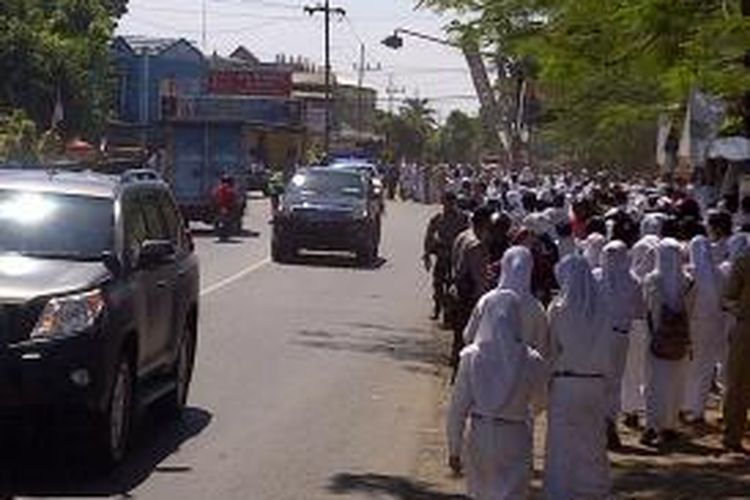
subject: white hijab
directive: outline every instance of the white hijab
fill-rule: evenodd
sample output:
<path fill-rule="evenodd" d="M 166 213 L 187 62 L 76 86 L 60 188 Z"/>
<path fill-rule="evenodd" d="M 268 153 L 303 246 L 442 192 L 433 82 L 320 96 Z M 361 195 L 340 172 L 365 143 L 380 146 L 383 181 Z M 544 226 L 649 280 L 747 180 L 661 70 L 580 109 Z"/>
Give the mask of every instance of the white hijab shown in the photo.
<path fill-rule="evenodd" d="M 631 264 L 627 246 L 622 241 L 613 241 L 605 246 L 602 253 L 602 267 L 598 274 L 602 291 L 609 305 L 610 314 L 615 327 L 628 329 L 635 313 L 635 305 L 634 300 L 637 296 L 638 290 L 638 283 L 631 271 Z"/>
<path fill-rule="evenodd" d="M 739 258 L 750 253 L 750 242 L 746 233 L 739 233 L 730 237 L 726 242 L 727 252 L 727 257 L 725 261 L 720 264 L 719 268 L 724 279 L 728 279 L 735 263 Z"/>
<path fill-rule="evenodd" d="M 472 344 L 464 349 L 460 356 L 468 360 L 471 386 L 477 408 L 480 413 L 494 413 L 502 410 L 504 406 L 510 403 L 516 392 L 527 376 L 526 369 L 531 351 L 523 341 L 519 297 L 509 290 L 498 290 L 486 296 L 486 303 L 475 338 Z"/>
<path fill-rule="evenodd" d="M 655 236 L 659 237 L 661 234 L 663 223 L 664 215 L 659 213 L 651 213 L 645 215 L 642 220 L 640 229 L 643 236 Z"/>
<path fill-rule="evenodd" d="M 605 306 L 590 267 L 586 259 L 577 255 L 569 255 L 560 262 L 556 269 L 557 278 L 561 288 L 561 293 L 558 304 L 560 313 L 557 319 L 558 340 L 564 351 L 568 351 L 567 357 L 575 359 L 585 365 L 597 351 L 594 347 L 598 342 L 598 337 L 603 334 L 607 324 L 607 316 Z"/>
<path fill-rule="evenodd" d="M 713 258 L 711 241 L 704 236 L 696 236 L 690 243 L 689 248 L 690 262 L 692 274 L 696 288 L 696 306 L 695 310 L 698 315 L 720 314 L 721 310 L 721 284 L 719 272 Z"/>
<path fill-rule="evenodd" d="M 727 260 L 733 264 L 736 260 L 750 252 L 750 242 L 746 233 L 739 233 L 730 237 L 727 242 L 727 252 L 728 258 Z"/>
<path fill-rule="evenodd" d="M 513 246 L 505 252 L 501 261 L 501 273 L 498 285 L 498 289 L 512 291 L 522 299 L 532 294 L 531 288 L 533 267 L 533 257 L 531 252 L 526 246 Z"/>
<path fill-rule="evenodd" d="M 638 281 L 642 283 L 648 274 L 652 273 L 655 269 L 656 263 L 656 250 L 659 244 L 659 238 L 653 235 L 649 235 L 644 237 L 635 244 L 631 250 L 631 270 Z"/>
<path fill-rule="evenodd" d="M 683 306 L 685 293 L 688 285 L 687 277 L 683 269 L 683 261 L 682 248 L 679 242 L 672 238 L 666 238 L 660 242 L 657 248 L 656 263 L 655 271 L 651 274 L 658 278 L 663 299 L 668 306 L 675 310 L 679 309 Z"/>
<path fill-rule="evenodd" d="M 607 242 L 605 236 L 598 233 L 591 233 L 584 242 L 583 245 L 584 250 L 583 255 L 592 270 L 601 267 L 601 254 L 603 249 Z"/>

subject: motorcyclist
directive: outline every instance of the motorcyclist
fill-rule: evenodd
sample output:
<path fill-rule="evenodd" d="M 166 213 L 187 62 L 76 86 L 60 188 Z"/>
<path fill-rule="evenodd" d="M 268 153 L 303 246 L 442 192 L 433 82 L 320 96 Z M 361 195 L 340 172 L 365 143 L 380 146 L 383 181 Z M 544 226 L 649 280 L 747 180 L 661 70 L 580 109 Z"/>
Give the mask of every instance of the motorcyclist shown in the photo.
<path fill-rule="evenodd" d="M 225 236 L 230 229 L 235 218 L 238 214 L 239 196 L 235 187 L 234 179 L 229 175 L 226 174 L 221 177 L 219 185 L 215 188 L 212 195 L 217 217 L 217 229 L 220 233 L 220 236 Z"/>

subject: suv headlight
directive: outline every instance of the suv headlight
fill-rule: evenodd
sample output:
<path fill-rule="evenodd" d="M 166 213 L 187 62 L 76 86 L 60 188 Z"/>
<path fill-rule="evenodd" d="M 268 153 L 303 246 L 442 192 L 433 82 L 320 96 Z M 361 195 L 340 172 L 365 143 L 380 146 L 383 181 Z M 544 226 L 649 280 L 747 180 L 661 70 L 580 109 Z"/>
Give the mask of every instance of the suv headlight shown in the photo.
<path fill-rule="evenodd" d="M 351 214 L 352 218 L 359 221 L 367 219 L 369 215 L 367 207 L 359 207 L 352 210 Z"/>
<path fill-rule="evenodd" d="M 31 335 L 31 339 L 42 339 L 73 334 L 91 327 L 102 313 L 105 307 L 104 297 L 101 290 L 97 289 L 92 291 L 50 299 L 44 308 Z"/>

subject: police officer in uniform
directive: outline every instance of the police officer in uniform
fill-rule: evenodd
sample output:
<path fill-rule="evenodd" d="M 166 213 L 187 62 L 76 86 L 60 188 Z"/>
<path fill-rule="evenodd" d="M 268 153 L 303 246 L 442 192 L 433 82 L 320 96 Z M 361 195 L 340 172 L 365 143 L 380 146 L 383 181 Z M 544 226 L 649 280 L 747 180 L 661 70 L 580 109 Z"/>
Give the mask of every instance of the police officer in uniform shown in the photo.
<path fill-rule="evenodd" d="M 434 306 L 432 319 L 437 320 L 445 310 L 447 294 L 451 283 L 452 249 L 457 236 L 468 228 L 468 220 L 466 215 L 459 209 L 457 196 L 451 192 L 447 192 L 443 195 L 442 202 L 443 207 L 442 212 L 432 217 L 428 225 L 424 241 L 424 251 L 423 260 L 426 270 L 432 271 L 433 283 L 433 294 Z"/>

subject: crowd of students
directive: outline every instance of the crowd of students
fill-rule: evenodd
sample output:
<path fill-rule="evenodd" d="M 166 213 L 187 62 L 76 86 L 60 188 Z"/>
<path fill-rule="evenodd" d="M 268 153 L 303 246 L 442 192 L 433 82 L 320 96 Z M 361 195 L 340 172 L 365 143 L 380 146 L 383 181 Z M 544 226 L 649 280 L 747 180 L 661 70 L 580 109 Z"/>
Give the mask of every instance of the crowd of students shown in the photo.
<path fill-rule="evenodd" d="M 659 185 L 613 183 L 569 177 L 521 178 L 509 175 L 476 189 L 476 180 L 465 180 L 443 195 L 443 210 L 430 221 L 425 240 L 425 265 L 432 270 L 435 284 L 435 317 L 454 330 L 454 385 L 447 428 L 451 469 L 466 474 L 468 494 L 475 499 L 525 498 L 532 473 L 534 419 L 546 411 L 547 427 L 544 484 L 547 499 L 605 499 L 612 495 L 607 450 L 620 447 L 619 424 L 642 429 L 641 444 L 666 452 L 675 441 L 690 438 L 684 430 L 705 424 L 707 404 L 712 393 L 723 398 L 723 445 L 729 453 L 745 453 L 743 445 L 750 395 L 750 246 L 743 219 L 731 210 L 741 204 L 729 198 L 705 207 L 688 190 Z"/>

